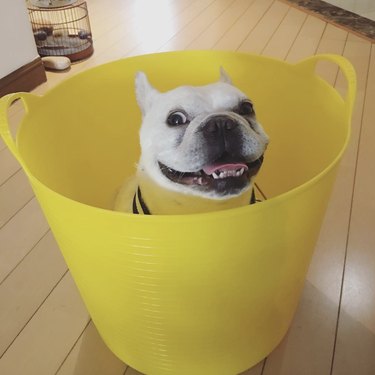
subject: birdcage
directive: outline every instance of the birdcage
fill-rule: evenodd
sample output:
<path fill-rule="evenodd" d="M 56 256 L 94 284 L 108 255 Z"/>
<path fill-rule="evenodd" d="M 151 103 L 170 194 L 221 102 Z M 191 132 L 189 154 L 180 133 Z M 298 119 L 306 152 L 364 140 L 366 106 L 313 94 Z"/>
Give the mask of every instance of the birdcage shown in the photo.
<path fill-rule="evenodd" d="M 82 60 L 91 56 L 94 50 L 91 29 L 89 20 L 88 9 L 86 1 L 77 1 L 71 2 L 67 5 L 59 6 L 47 4 L 43 5 L 36 5 L 35 1 L 29 0 L 27 4 L 31 23 L 38 52 L 42 56 L 66 56 L 72 61 Z"/>

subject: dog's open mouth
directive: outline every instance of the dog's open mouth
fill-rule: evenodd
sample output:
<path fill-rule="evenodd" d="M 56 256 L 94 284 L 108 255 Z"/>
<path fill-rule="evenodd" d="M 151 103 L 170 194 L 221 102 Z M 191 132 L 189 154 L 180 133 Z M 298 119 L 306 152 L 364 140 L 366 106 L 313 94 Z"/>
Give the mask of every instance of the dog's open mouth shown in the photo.
<path fill-rule="evenodd" d="M 187 185 L 198 188 L 205 191 L 215 191 L 223 195 L 230 194 L 237 194 L 249 185 L 251 177 L 255 176 L 261 167 L 263 160 L 263 154 L 261 157 L 254 161 L 247 163 L 243 161 L 223 160 L 205 166 L 200 170 L 196 172 L 183 172 L 175 170 L 159 162 L 160 169 L 165 176 L 172 181 L 179 184 Z"/>

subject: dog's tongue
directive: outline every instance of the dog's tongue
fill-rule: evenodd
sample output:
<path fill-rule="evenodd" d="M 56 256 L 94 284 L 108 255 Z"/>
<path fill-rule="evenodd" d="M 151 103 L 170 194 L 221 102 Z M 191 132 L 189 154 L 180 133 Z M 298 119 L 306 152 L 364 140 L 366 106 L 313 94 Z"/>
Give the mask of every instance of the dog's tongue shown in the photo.
<path fill-rule="evenodd" d="M 247 165 L 243 163 L 224 163 L 226 164 L 215 163 L 217 164 L 207 165 L 203 167 L 203 171 L 208 175 L 210 175 L 217 171 L 229 171 L 238 170 L 242 168 L 248 169 Z"/>

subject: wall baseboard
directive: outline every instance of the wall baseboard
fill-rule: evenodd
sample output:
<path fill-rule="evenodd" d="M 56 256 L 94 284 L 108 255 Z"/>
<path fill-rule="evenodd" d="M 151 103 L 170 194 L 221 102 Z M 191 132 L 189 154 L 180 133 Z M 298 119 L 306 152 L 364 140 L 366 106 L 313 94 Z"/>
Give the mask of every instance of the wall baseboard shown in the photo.
<path fill-rule="evenodd" d="M 10 93 L 24 91 L 30 91 L 39 85 L 47 80 L 47 79 L 43 63 L 40 57 L 16 70 L 3 78 L 0 78 L 0 97 Z"/>

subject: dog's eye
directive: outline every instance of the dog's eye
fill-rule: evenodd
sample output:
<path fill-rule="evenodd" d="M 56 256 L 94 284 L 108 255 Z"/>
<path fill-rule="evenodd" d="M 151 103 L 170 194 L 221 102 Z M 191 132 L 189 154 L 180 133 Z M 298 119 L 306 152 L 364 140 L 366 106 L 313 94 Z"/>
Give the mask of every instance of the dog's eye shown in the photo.
<path fill-rule="evenodd" d="M 252 115 L 254 114 L 254 110 L 253 105 L 250 101 L 246 100 L 241 103 L 240 102 L 239 111 L 238 113 L 243 116 Z"/>
<path fill-rule="evenodd" d="M 168 125 L 174 126 L 183 125 L 188 123 L 188 119 L 186 114 L 185 113 L 180 111 L 176 111 L 169 114 L 167 121 Z"/>

